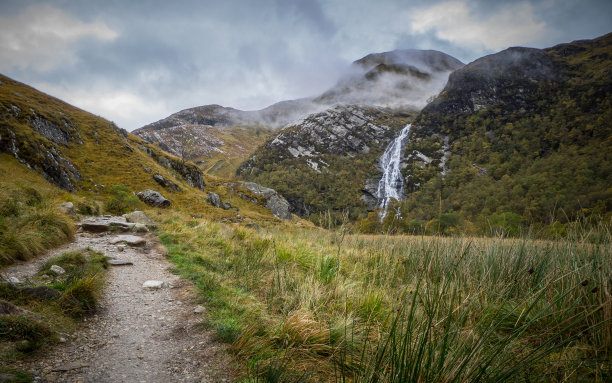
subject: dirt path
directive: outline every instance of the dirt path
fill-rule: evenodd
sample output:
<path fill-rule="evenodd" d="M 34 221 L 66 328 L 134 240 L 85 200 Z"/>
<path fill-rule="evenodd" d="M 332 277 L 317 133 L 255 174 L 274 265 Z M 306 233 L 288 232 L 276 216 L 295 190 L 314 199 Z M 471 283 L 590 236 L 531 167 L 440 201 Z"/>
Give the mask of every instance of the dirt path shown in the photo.
<path fill-rule="evenodd" d="M 170 265 L 165 258 L 166 250 L 152 234 L 140 234 L 146 241 L 145 247 L 130 247 L 111 243 L 119 234 L 100 234 L 78 233 L 74 242 L 32 262 L 3 269 L 2 274 L 6 277 L 14 276 L 23 281 L 35 274 L 47 259 L 65 252 L 89 247 L 115 259 L 129 261 L 134 265 L 112 266 L 109 271 L 98 314 L 88 318 L 82 327 L 72 336 L 65 336 L 66 341 L 47 351 L 45 356 L 15 363 L 14 367 L 32 373 L 38 382 L 230 382 L 228 363 L 224 346 L 214 341 L 211 334 L 204 331 L 202 325 L 205 313 L 195 313 L 194 294 L 188 282 L 180 279 L 168 271 Z M 160 289 L 144 289 L 143 283 L 149 280 L 163 281 L 165 286 Z"/>

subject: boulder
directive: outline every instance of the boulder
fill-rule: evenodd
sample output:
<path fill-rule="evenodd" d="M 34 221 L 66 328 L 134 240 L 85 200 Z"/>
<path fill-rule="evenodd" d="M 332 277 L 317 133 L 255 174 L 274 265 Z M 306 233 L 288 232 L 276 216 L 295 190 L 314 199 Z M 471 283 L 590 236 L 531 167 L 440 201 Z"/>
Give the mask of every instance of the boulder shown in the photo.
<path fill-rule="evenodd" d="M 274 216 L 284 219 L 289 220 L 292 218 L 291 214 L 289 210 L 289 204 L 286 200 L 282 198 L 277 195 L 273 195 L 268 201 L 265 208 L 268 208 Z"/>
<path fill-rule="evenodd" d="M 158 207 L 169 207 L 172 203 L 164 197 L 158 192 L 150 189 L 146 189 L 145 191 L 141 191 L 136 194 L 140 200 L 151 206 Z"/>
<path fill-rule="evenodd" d="M 209 192 L 207 197 L 206 200 L 212 205 L 218 208 L 221 207 L 221 203 L 219 195 L 213 192 Z"/>
<path fill-rule="evenodd" d="M 74 206 L 72 202 L 65 202 L 59 205 L 59 206 L 62 211 L 69 215 L 74 216 L 75 214 Z"/>

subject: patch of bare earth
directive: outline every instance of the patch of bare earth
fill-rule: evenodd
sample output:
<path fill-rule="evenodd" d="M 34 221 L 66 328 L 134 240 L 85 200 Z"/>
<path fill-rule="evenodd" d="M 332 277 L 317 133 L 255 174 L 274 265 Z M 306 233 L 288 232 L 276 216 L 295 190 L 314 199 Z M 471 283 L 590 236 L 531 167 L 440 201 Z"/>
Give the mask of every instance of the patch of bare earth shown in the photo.
<path fill-rule="evenodd" d="M 130 261 L 132 265 L 110 266 L 99 311 L 86 319 L 84 325 L 73 335 L 64 335 L 66 342 L 29 359 L 13 363 L 12 367 L 32 373 L 37 382 L 231 382 L 228 357 L 225 346 L 213 340 L 213 334 L 203 329 L 206 312 L 195 312 L 194 291 L 188 282 L 169 272 L 170 263 L 165 259 L 166 250 L 153 234 L 136 234 L 146 240 L 145 246 L 133 247 L 113 243 L 120 234 L 110 233 L 95 234 L 77 233 L 75 242 L 31 262 L 6 268 L 1 273 L 6 277 L 14 276 L 23 281 L 35 274 L 47 259 L 65 252 L 89 247 L 117 260 Z M 143 283 L 150 280 L 163 281 L 163 287 L 156 289 L 143 288 Z"/>

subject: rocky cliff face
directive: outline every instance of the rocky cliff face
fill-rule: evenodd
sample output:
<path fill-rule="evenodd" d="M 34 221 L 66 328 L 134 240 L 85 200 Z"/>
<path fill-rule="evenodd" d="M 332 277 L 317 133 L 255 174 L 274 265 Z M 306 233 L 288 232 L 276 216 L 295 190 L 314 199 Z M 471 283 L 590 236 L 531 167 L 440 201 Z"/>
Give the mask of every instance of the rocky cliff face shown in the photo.
<path fill-rule="evenodd" d="M 238 174 L 242 177 L 276 189 L 290 202 L 293 212 L 303 215 L 324 211 L 326 206 L 365 207 L 364 202 L 358 198 L 366 192 L 363 188 L 367 178 L 377 173 L 377 160 L 384 149 L 410 115 L 382 109 L 353 106 L 337 106 L 320 113 L 312 114 L 300 122 L 280 130 L 276 136 L 270 139 L 249 158 L 238 170 Z"/>

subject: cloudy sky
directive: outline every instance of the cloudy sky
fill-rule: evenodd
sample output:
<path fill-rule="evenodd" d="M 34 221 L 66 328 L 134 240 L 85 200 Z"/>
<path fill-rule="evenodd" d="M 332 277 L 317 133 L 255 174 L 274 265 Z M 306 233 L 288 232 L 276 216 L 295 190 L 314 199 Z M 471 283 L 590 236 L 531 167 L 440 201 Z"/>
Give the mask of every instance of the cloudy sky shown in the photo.
<path fill-rule="evenodd" d="M 405 48 L 434 49 L 448 53 L 467 63 L 481 56 L 513 46 L 547 47 L 563 42 L 596 37 L 612 31 L 612 0 L 538 0 L 518 1 L 500 0 L 272 0 L 140 0 L 52 0 L 48 1 L 0 0 L 0 72 L 117 123 L 121 127 L 131 130 L 185 108 L 214 103 L 246 110 L 258 109 L 282 100 L 316 95 L 332 85 L 349 63 L 370 53 Z"/>

